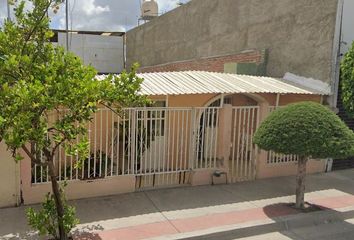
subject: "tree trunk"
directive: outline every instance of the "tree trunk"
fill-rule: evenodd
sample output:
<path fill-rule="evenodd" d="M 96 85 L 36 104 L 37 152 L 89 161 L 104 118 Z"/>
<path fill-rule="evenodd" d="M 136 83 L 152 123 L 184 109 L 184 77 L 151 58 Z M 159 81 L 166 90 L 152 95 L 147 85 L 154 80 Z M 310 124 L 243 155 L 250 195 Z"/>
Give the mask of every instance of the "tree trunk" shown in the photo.
<path fill-rule="evenodd" d="M 49 174 L 51 179 L 52 189 L 56 206 L 57 215 L 58 217 L 59 237 L 60 240 L 68 240 L 67 235 L 65 231 L 63 221 L 62 221 L 64 214 L 64 209 L 61 194 L 59 185 L 56 176 L 53 162 L 53 158 L 52 158 L 48 160 L 48 162 Z"/>
<path fill-rule="evenodd" d="M 307 161 L 307 157 L 301 156 L 300 156 L 298 160 L 298 170 L 296 180 L 296 202 L 295 207 L 301 209 L 305 208 L 304 207 L 304 201 L 305 187 L 306 167 Z"/>

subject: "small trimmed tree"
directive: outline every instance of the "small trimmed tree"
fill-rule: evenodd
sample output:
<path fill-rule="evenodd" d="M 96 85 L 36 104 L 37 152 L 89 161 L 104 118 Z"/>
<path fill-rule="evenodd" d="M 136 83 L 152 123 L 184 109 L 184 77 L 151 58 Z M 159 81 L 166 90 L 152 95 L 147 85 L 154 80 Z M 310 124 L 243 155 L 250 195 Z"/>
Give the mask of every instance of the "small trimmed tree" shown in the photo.
<path fill-rule="evenodd" d="M 256 132 L 254 138 L 254 142 L 261 148 L 265 150 L 283 154 L 291 154 L 298 155 L 298 168 L 296 184 L 296 208 L 304 208 L 305 179 L 306 173 L 306 164 L 309 158 L 315 159 L 332 158 L 343 158 L 354 155 L 354 134 L 335 114 L 326 107 L 320 104 L 312 102 L 301 102 L 286 106 L 275 111 L 262 123 Z"/>
<path fill-rule="evenodd" d="M 354 42 L 353 42 L 351 47 L 347 53 L 345 55 L 341 63 L 341 78 L 342 98 L 343 104 L 348 114 L 353 117 L 354 115 Z"/>
<path fill-rule="evenodd" d="M 67 155 L 78 156 L 77 167 L 87 156 L 89 144 L 85 136 L 87 131 L 86 126 L 100 105 L 108 106 L 117 114 L 120 108 L 141 105 L 146 103 L 146 97 L 138 95 L 142 80 L 136 76 L 134 68 L 131 73 L 124 72 L 119 76 L 110 76 L 102 80 L 95 79 L 96 72 L 91 66 L 84 66 L 79 58 L 61 48 L 50 43 L 53 33 L 49 28 L 48 10 L 52 9 L 56 11 L 62 0 L 28 0 L 15 2 L 15 21 L 7 20 L 0 30 L 0 141 L 4 141 L 8 148 L 12 153 L 15 160 L 22 160 L 24 155 L 28 156 L 33 164 L 48 167 L 52 190 L 52 194 L 48 195 L 41 212 L 28 211 L 30 225 L 44 234 L 51 234 L 57 239 L 66 240 L 71 229 L 77 222 L 74 209 L 65 203 L 65 198 L 58 182 L 58 166 L 54 162 L 54 157 L 57 153 L 60 146 L 64 147 Z M 25 2 L 30 2 L 33 7 L 29 11 L 25 11 Z"/>

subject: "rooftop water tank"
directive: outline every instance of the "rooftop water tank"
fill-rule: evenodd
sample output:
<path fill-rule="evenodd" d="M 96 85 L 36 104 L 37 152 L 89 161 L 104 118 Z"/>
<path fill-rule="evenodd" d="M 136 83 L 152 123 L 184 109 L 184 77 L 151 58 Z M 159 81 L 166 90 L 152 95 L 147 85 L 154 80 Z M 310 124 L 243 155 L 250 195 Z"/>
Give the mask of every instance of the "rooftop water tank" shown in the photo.
<path fill-rule="evenodd" d="M 153 18 L 158 16 L 158 5 L 156 1 L 154 0 L 146 1 L 148 0 L 143 0 L 142 6 L 141 9 L 142 13 L 141 14 L 141 19 L 144 20 L 149 20 L 153 19 Z"/>

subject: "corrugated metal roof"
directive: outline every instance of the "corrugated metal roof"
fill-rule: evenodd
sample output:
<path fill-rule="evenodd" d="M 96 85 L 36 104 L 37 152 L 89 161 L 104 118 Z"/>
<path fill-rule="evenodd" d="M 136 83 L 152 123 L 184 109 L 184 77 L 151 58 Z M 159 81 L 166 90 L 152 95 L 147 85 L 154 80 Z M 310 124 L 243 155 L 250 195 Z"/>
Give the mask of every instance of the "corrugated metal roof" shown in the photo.
<path fill-rule="evenodd" d="M 328 95 L 329 92 L 317 90 L 284 80 L 275 78 L 243 75 L 198 71 L 186 71 L 182 72 L 169 72 L 141 73 L 137 75 L 143 79 L 142 88 L 141 93 L 147 95 L 174 95 L 191 94 L 222 93 L 226 94 L 241 93 L 269 93 L 292 94 Z"/>

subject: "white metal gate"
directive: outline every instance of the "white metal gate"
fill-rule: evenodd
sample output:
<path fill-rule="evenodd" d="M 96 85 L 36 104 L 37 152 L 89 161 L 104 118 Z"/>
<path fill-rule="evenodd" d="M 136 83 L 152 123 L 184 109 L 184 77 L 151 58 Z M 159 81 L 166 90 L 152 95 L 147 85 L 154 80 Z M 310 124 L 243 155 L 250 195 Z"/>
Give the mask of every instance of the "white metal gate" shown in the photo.
<path fill-rule="evenodd" d="M 245 107 L 232 107 L 232 130 L 231 134 L 232 138 L 231 151 L 229 165 L 229 173 L 231 182 L 243 181 L 247 180 L 251 180 L 255 179 L 256 167 L 256 146 L 253 142 L 253 136 L 258 126 L 259 120 L 259 106 L 249 106 Z"/>
<path fill-rule="evenodd" d="M 136 175 L 136 189 L 172 185 L 181 185 L 190 183 L 192 169 L 209 168 L 214 168 L 216 163 L 219 117 L 219 107 L 213 107 L 203 108 L 124 108 L 119 116 L 107 108 L 100 108 L 92 117 L 92 121 L 87 124 L 87 137 L 90 143 L 89 153 L 81 169 L 74 168 L 78 158 L 66 155 L 64 147 L 59 148 L 55 157 L 55 162 L 58 180 L 91 180 L 126 175 Z M 48 173 L 48 168 L 32 164 L 32 184 L 49 182 Z M 62 111 L 57 117 L 66 112 Z"/>

